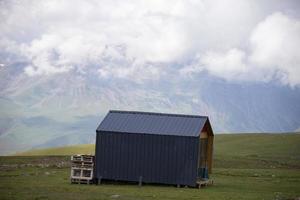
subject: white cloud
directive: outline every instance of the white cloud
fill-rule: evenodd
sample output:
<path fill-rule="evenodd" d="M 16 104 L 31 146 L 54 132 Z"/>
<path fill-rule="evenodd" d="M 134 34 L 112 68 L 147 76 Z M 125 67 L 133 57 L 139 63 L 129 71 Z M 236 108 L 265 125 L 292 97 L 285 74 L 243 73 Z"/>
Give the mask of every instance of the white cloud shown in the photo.
<path fill-rule="evenodd" d="M 36 40 L 32 41 L 31 45 L 29 46 L 24 45 L 22 48 L 23 54 L 25 56 L 30 60 L 31 60 L 32 65 L 30 65 L 25 68 L 25 72 L 29 75 L 34 75 L 49 74 L 65 72 L 71 69 L 73 67 L 68 64 L 70 63 L 64 63 L 60 57 L 61 55 L 57 48 L 63 41 L 63 40 L 55 35 L 44 35 L 40 40 Z"/>
<path fill-rule="evenodd" d="M 60 72 L 63 65 L 73 66 L 91 62 L 96 64 L 103 48 L 108 45 L 126 45 L 126 56 L 131 59 L 135 59 L 141 62 L 180 62 L 184 59 L 188 59 L 196 52 L 208 46 L 219 45 L 222 40 L 232 33 L 231 28 L 240 23 L 249 24 L 242 20 L 231 12 L 231 5 L 235 5 L 235 10 L 243 9 L 244 14 L 248 13 L 245 18 L 249 23 L 250 17 L 250 10 L 246 8 L 252 6 L 246 1 L 229 1 L 224 8 L 215 7 L 208 1 L 185 1 L 181 0 L 173 1 L 113 1 L 62 1 L 55 0 L 47 1 L 28 1 L 16 1 L 4 2 L 0 14 L 4 20 L 0 21 L 1 36 L 15 42 L 24 47 L 22 53 L 31 62 L 33 57 L 48 63 L 49 71 L 48 73 L 45 66 L 40 70 L 40 63 L 33 62 L 32 70 L 39 74 Z M 218 32 L 218 29 L 224 29 L 224 36 L 218 41 L 211 33 Z M 52 36 L 56 39 L 51 48 L 46 40 Z M 54 50 L 58 55 L 53 62 L 49 56 Z M 228 25 L 226 31 L 223 26 L 214 26 L 214 24 L 224 24 Z M 44 55 L 34 48 L 43 49 Z M 239 41 L 242 37 L 234 37 L 234 41 Z M 244 32 L 246 29 L 241 28 Z"/>
<path fill-rule="evenodd" d="M 143 65 L 131 64 L 131 65 L 127 67 L 106 65 L 98 70 L 100 77 L 105 78 L 113 77 L 122 78 L 127 78 L 139 83 L 141 83 L 146 80 L 155 80 L 160 78 L 161 74 L 161 72 L 160 67 L 149 65 Z"/>
<path fill-rule="evenodd" d="M 92 0 L 84 1 L 53 0 L 49 1 L 27 0 L 21 1 L 13 0 L 2 2 L 0 12 L 0 48 L 0 54 L 13 53 L 27 60 L 30 64 L 24 71 L 29 75 L 47 75 L 66 72 L 73 69 L 83 71 L 89 66 L 97 66 L 100 77 L 105 78 L 112 77 L 134 79 L 139 81 L 159 78 L 163 74 L 167 74 L 165 66 L 177 65 L 192 64 L 179 71 L 185 74 L 206 70 L 213 75 L 230 80 L 270 80 L 275 77 L 279 78 L 284 84 L 298 85 L 299 81 L 296 75 L 299 71 L 299 58 L 296 54 L 299 42 L 299 21 L 282 14 L 274 14 L 263 20 L 272 10 L 268 3 L 268 9 L 261 5 L 260 1 L 234 0 L 225 1 L 217 0 L 211 1 L 205 0 L 199 1 L 191 0 L 161 1 L 157 0 L 153 1 L 118 0 L 114 1 L 103 0 L 99 1 Z M 282 51 L 289 52 L 283 55 Z"/>
<path fill-rule="evenodd" d="M 211 73 L 220 77 L 224 77 L 228 79 L 237 78 L 240 76 L 238 75 L 245 73 L 247 69 L 246 70 L 245 59 L 245 52 L 242 51 L 238 49 L 232 49 L 225 53 L 226 54 L 211 52 L 206 52 L 203 56 L 200 61 L 200 64 L 207 67 Z"/>
<path fill-rule="evenodd" d="M 258 69 L 262 69 L 267 71 L 268 73 L 272 73 L 284 83 L 293 86 L 300 84 L 300 21 L 289 17 L 280 13 L 275 13 L 268 17 L 256 27 L 251 36 L 250 40 L 252 53 L 249 58 L 253 64 L 256 64 Z"/>
<path fill-rule="evenodd" d="M 214 51 L 210 50 L 197 56 L 192 65 L 187 66 L 181 70 L 182 75 L 198 73 L 204 70 L 208 71 L 211 74 L 228 80 L 269 81 L 275 79 L 280 81 L 293 87 L 300 84 L 300 21 L 289 17 L 281 13 L 274 13 L 258 24 L 254 29 L 249 39 L 249 48 L 246 50 L 232 48 L 224 52 Z"/>
<path fill-rule="evenodd" d="M 224 79 L 229 81 L 234 80 L 244 81 L 246 80 L 251 80 L 251 78 L 249 79 L 249 66 L 246 65 L 247 60 L 246 53 L 239 49 L 233 48 L 225 52 L 209 51 L 202 54 L 198 54 L 194 60 L 192 64 L 184 67 L 180 70 L 180 74 L 184 76 L 192 77 L 196 74 L 201 72 L 206 71 L 213 75 Z"/>
<path fill-rule="evenodd" d="M 162 67 L 158 64 L 153 64 L 141 61 L 142 60 L 128 58 L 125 54 L 127 48 L 123 46 L 107 46 L 103 52 L 100 63 L 101 67 L 98 71 L 100 78 L 104 79 L 108 79 L 112 77 L 117 78 L 129 79 L 140 83 L 146 80 L 154 80 L 159 79 L 162 74 Z"/>

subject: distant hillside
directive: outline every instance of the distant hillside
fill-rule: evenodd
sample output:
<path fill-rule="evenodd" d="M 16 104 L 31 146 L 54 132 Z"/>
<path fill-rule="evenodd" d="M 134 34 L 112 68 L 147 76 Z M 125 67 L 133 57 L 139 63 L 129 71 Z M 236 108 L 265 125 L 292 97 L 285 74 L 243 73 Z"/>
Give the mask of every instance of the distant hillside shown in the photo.
<path fill-rule="evenodd" d="M 214 165 L 218 167 L 219 165 L 228 166 L 236 165 L 242 167 L 259 167 L 263 168 L 272 166 L 277 167 L 283 166 L 300 167 L 300 133 L 294 133 L 292 134 L 221 134 L 215 135 L 214 150 Z M 84 154 L 94 154 L 95 144 L 87 144 L 85 145 L 67 146 L 63 147 L 32 150 L 17 154 L 15 155 L 24 156 L 49 155 L 61 155 Z"/>
<path fill-rule="evenodd" d="M 94 151 L 95 145 L 93 144 L 84 144 L 80 145 L 69 146 L 53 148 L 36 149 L 23 152 L 15 154 L 15 155 L 20 156 L 29 156 L 54 155 L 64 155 L 83 154 L 94 154 L 95 150 Z"/>

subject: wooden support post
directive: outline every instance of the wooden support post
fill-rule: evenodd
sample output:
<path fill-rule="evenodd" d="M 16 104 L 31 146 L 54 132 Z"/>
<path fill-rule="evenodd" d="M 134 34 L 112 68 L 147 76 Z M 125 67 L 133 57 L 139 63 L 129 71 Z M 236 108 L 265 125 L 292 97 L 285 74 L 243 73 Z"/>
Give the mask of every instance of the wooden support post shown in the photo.
<path fill-rule="evenodd" d="M 139 179 L 139 185 L 141 188 L 142 184 L 142 176 L 140 176 Z"/>

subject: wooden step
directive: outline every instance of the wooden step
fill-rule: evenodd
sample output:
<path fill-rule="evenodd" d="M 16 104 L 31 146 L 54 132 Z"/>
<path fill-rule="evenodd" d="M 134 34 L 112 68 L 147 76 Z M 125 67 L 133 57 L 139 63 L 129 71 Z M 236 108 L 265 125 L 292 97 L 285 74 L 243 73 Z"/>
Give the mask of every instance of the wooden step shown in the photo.
<path fill-rule="evenodd" d="M 213 185 L 213 180 L 211 179 L 208 179 L 204 180 L 199 180 L 197 181 L 197 185 L 199 189 L 202 187 L 206 186 Z"/>

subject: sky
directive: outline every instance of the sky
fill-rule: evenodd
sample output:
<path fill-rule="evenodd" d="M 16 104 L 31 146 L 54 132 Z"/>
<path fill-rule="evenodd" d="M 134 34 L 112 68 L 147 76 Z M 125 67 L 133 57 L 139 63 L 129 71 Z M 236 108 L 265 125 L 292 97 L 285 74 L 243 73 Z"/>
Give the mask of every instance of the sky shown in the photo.
<path fill-rule="evenodd" d="M 112 109 L 205 115 L 209 116 L 213 129 L 217 133 L 274 132 L 288 132 L 299 131 L 300 102 L 300 0 L 125 0 L 0 0 L 0 155 L 28 149 L 82 143 L 92 143 L 94 139 L 95 129 L 108 111 Z"/>
<path fill-rule="evenodd" d="M 179 0 L 165 1 L 153 0 L 149 1 L 131 0 L 88 0 L 84 1 L 76 0 L 21 0 L 0 1 L 0 67 L 4 67 L 17 60 L 28 63 L 23 72 L 28 76 L 51 76 L 72 71 L 77 71 L 84 74 L 89 66 L 98 66 L 97 71 L 99 78 L 109 80 L 120 79 L 140 82 L 167 77 L 171 66 L 177 71 L 180 76 L 192 79 L 199 73 L 206 73 L 230 82 L 274 82 L 294 88 L 300 86 L 300 1 L 254 0 L 230 0 L 226 1 L 216 0 Z"/>

